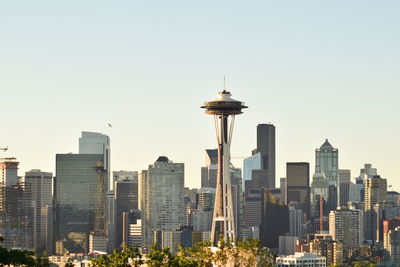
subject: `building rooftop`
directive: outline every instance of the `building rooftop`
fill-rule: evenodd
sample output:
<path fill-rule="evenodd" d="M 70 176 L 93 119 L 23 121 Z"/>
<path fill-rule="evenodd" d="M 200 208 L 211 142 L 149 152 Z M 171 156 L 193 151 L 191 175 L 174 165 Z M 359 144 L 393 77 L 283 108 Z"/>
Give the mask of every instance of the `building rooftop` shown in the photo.
<path fill-rule="evenodd" d="M 295 252 L 295 254 L 293 255 L 284 256 L 284 258 L 307 258 L 311 259 L 322 258 L 320 257 L 326 258 L 317 254 L 304 252 Z"/>
<path fill-rule="evenodd" d="M 159 156 L 159 157 L 156 161 L 156 162 L 160 162 L 167 163 L 169 162 L 169 159 L 165 156 Z"/>
<path fill-rule="evenodd" d="M 329 143 L 328 139 L 327 138 L 323 144 L 322 144 L 320 148 L 323 149 L 329 149 L 334 147 Z"/>

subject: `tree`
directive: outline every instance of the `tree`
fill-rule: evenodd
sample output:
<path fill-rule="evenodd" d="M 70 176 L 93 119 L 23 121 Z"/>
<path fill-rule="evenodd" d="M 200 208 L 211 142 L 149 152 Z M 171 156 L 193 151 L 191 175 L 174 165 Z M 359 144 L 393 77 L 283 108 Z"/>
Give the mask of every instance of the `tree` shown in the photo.
<path fill-rule="evenodd" d="M 150 247 L 150 250 L 147 256 L 146 264 L 150 267 L 171 266 L 173 266 L 174 258 L 174 257 L 171 253 L 169 248 L 159 249 L 155 243 L 154 245 Z"/>
<path fill-rule="evenodd" d="M 11 265 L 20 265 L 31 266 L 35 266 L 35 259 L 34 254 L 32 251 L 22 250 L 11 249 L 9 250 L 1 246 L 0 247 L 0 266 Z M 4 242 L 4 238 L 0 237 L 0 243 Z"/>
<path fill-rule="evenodd" d="M 188 248 L 188 253 L 194 262 L 198 263 L 197 264 L 196 266 L 201 266 L 208 267 L 212 266 L 213 261 L 214 259 L 214 255 L 210 247 L 211 247 L 211 243 L 208 241 L 204 241 L 196 243 L 192 248 Z"/>
<path fill-rule="evenodd" d="M 91 260 L 91 265 L 94 267 L 116 267 L 141 266 L 144 262 L 137 246 L 133 250 L 124 243 L 121 250 L 115 249 L 112 254 L 108 256 L 106 255 L 101 255 Z"/>

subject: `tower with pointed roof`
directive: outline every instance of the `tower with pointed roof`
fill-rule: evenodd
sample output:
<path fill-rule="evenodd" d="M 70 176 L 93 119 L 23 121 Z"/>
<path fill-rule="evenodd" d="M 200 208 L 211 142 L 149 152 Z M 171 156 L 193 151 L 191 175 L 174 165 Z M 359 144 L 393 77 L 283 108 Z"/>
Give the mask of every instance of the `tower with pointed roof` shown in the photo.
<path fill-rule="evenodd" d="M 333 182 L 338 187 L 339 168 L 338 163 L 338 149 L 333 147 L 329 142 L 327 138 L 320 148 L 315 149 L 315 173 L 319 173 L 324 175 L 332 185 Z"/>

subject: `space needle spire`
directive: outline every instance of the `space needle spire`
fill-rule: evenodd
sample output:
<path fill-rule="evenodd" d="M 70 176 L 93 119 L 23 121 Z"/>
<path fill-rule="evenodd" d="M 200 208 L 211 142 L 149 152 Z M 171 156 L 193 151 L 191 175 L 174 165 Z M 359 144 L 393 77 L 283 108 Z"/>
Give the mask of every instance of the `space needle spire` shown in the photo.
<path fill-rule="evenodd" d="M 235 242 L 237 237 L 234 218 L 232 192 L 231 186 L 230 149 L 232 138 L 235 116 L 242 113 L 242 109 L 247 108 L 244 103 L 231 98 L 231 93 L 225 90 L 219 92 L 216 99 L 212 101 L 206 102 L 200 107 L 206 109 L 205 113 L 214 116 L 214 121 L 218 146 L 218 167 L 216 192 L 213 215 L 211 238 L 211 242 L 213 246 L 217 246 L 219 238 L 223 238 L 224 241 Z"/>

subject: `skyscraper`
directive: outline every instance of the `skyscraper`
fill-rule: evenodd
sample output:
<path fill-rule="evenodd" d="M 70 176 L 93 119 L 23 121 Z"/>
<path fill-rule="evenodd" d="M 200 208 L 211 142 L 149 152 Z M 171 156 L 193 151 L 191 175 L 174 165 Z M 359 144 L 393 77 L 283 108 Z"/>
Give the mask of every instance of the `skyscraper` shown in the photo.
<path fill-rule="evenodd" d="M 116 220 L 115 218 L 116 225 L 115 232 L 116 230 L 115 237 L 116 247 L 121 246 L 123 241 L 123 213 L 126 212 L 137 211 L 139 207 L 138 206 L 138 179 L 126 179 L 120 180 L 115 182 L 115 212 Z"/>
<path fill-rule="evenodd" d="M 376 232 L 378 228 L 377 221 L 377 215 L 374 209 L 374 205 L 386 200 L 387 190 L 387 180 L 382 178 L 378 175 L 376 175 L 371 177 L 364 180 L 364 197 L 365 227 L 365 239 L 367 240 L 376 241 Z"/>
<path fill-rule="evenodd" d="M 262 245 L 272 249 L 276 249 L 279 248 L 279 236 L 284 236 L 289 230 L 289 211 L 288 207 L 281 202 L 272 194 L 268 190 L 263 188 L 261 192 L 261 213 L 260 236 L 260 240 Z"/>
<path fill-rule="evenodd" d="M 301 209 L 297 209 L 295 206 L 289 206 L 289 230 L 290 236 L 295 236 L 301 238 L 306 234 L 304 232 L 303 234 L 304 215 L 303 211 Z"/>
<path fill-rule="evenodd" d="M 104 168 L 107 174 L 106 180 L 107 182 L 107 189 L 112 190 L 114 185 L 113 183 L 113 179 L 110 179 L 110 140 L 109 136 L 100 133 L 94 132 L 90 132 L 82 131 L 82 135 L 79 139 L 79 154 L 102 154 L 103 156 Z"/>
<path fill-rule="evenodd" d="M 25 173 L 25 182 L 29 185 L 31 194 L 31 200 L 34 201 L 34 241 L 34 247 L 39 256 L 45 251 L 50 254 L 50 248 L 51 246 L 49 238 L 50 231 L 52 226 L 48 225 L 49 219 L 49 215 L 52 211 L 53 197 L 52 193 L 53 181 L 53 177 L 52 173 L 48 172 L 43 172 L 39 169 L 35 169 Z"/>
<path fill-rule="evenodd" d="M 106 202 L 106 190 L 107 186 L 106 181 L 107 172 L 104 168 L 104 155 L 100 154 L 56 154 L 56 174 L 54 190 L 56 218 L 55 216 L 55 231 L 56 253 L 62 254 L 66 251 L 73 252 L 87 252 L 89 233 L 94 233 L 94 235 L 105 235 L 106 226 L 105 225 L 106 216 L 105 212 Z"/>
<path fill-rule="evenodd" d="M 270 184 L 271 188 L 275 188 L 275 171 L 276 163 L 275 140 L 275 126 L 272 124 L 259 124 L 257 127 L 257 152 L 261 153 L 262 161 L 262 169 L 267 171 L 264 179 L 269 181 L 265 184 Z"/>
<path fill-rule="evenodd" d="M 333 240 L 339 241 L 343 242 L 344 246 L 350 248 L 358 247 L 363 244 L 363 214 L 362 210 L 354 209 L 342 208 L 340 207 L 336 210 L 330 212 L 329 217 L 329 233 L 333 238 Z"/>
<path fill-rule="evenodd" d="M 19 162 L 14 158 L 4 158 L 0 160 L 0 236 L 4 238 L 3 247 L 8 248 L 20 248 L 29 250 L 33 249 L 33 210 L 31 200 L 30 185 L 23 182 L 18 182 L 18 168 Z"/>
<path fill-rule="evenodd" d="M 316 163 L 315 168 L 315 173 L 319 173 L 324 174 L 327 179 L 331 182 L 335 182 L 336 186 L 338 186 L 338 177 L 339 179 L 338 172 L 339 169 L 338 164 L 338 149 L 333 147 L 329 142 L 327 138 L 321 147 L 315 150 Z"/>
<path fill-rule="evenodd" d="M 154 164 L 150 165 L 147 172 L 142 172 L 142 188 L 144 196 L 142 198 L 143 203 L 141 204 L 143 208 L 142 213 L 143 213 L 145 240 L 146 246 L 152 245 L 154 241 L 154 231 L 171 231 L 175 230 L 185 223 L 184 196 L 184 163 L 174 163 L 164 156 L 160 156 Z"/>
<path fill-rule="evenodd" d="M 349 201 L 350 191 L 349 193 L 350 188 L 351 172 L 350 170 L 342 169 L 340 170 L 339 171 L 339 205 L 342 206 L 346 206 Z"/>
<path fill-rule="evenodd" d="M 307 221 L 310 217 L 310 190 L 309 163 L 305 162 L 290 162 L 286 164 L 286 181 L 287 205 L 291 202 L 296 202 L 306 215 Z"/>

